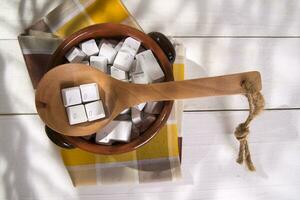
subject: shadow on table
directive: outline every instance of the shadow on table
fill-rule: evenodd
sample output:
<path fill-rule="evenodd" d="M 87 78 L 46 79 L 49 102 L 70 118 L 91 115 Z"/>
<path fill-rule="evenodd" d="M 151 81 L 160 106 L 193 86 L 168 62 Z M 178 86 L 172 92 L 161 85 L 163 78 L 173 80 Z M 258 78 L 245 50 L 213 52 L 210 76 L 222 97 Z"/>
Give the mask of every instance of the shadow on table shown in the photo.
<path fill-rule="evenodd" d="M 45 169 L 55 169 L 60 166 L 61 161 L 55 148 L 49 141 L 44 132 L 43 125 L 39 119 L 35 114 L 25 114 L 21 115 L 8 114 L 0 116 L 1 135 L 0 144 L 0 157 L 2 182 L 4 191 L 0 196 L 6 199 L 23 199 L 27 197 L 37 199 L 44 194 L 45 190 L 59 193 L 60 194 L 67 194 L 60 188 L 64 188 L 66 186 L 56 186 L 61 183 L 55 180 L 62 180 L 53 178 L 59 175 L 63 177 L 62 170 L 58 170 L 57 174 L 53 171 L 49 172 Z M 9 77 L 12 70 L 8 70 L 9 63 L 6 63 L 1 54 L 0 56 L 0 65 L 1 69 L 0 84 L 2 88 L 1 95 L 2 96 L 1 103 L 7 106 L 5 110 L 14 110 L 14 104 L 18 104 L 18 106 L 28 106 L 22 99 L 18 99 L 19 96 L 12 96 L 12 93 L 8 91 L 9 87 Z M 48 174 L 53 172 L 53 176 Z"/>
<path fill-rule="evenodd" d="M 33 198 L 34 196 L 32 187 L 33 177 L 29 174 L 30 170 L 30 159 L 27 153 L 28 146 L 29 142 L 28 141 L 29 139 L 27 133 L 22 133 L 26 128 L 22 122 L 21 117 L 17 116 L 8 116 L 1 116 L 1 136 L 0 155 L 2 170 L 4 171 L 2 177 L 4 185 L 3 185 L 5 190 L 3 195 L 5 199 L 20 199 L 21 197 L 20 191 L 31 191 Z M 7 102 L 10 100 L 2 98 L 8 96 L 6 90 L 8 82 L 5 71 L 9 64 L 5 62 L 2 56 L 0 54 L 0 65 L 3 70 L 0 79 L 0 84 L 3 89 L 1 102 L 9 107 L 13 103 L 23 103 L 18 100 L 12 102 Z"/>
<path fill-rule="evenodd" d="M 8 113 L 0 117 L 1 132 L 0 147 L 0 163 L 2 182 L 1 191 L 0 198 L 17 200 L 26 198 L 35 199 L 40 199 L 42 195 L 47 198 L 51 196 L 55 197 L 56 194 L 68 196 L 71 190 L 71 184 L 67 187 L 67 179 L 63 186 L 60 181 L 64 175 L 62 169 L 54 171 L 60 167 L 61 161 L 55 147 L 50 142 L 45 134 L 43 125 L 36 114 L 19 113 L 15 114 Z M 4 55 L 0 55 L 0 61 L 1 73 L 0 77 L 1 93 L 1 103 L 7 106 L 6 110 L 13 110 L 16 104 L 20 107 L 29 107 L 23 99 L 19 99 L 19 96 L 13 96 L 14 91 L 9 91 L 9 86 L 10 76 L 18 76 L 9 73 L 18 73 L 18 71 L 14 71 L 10 69 L 10 63 L 5 61 L 16 59 L 13 52 L 9 52 Z M 42 7 L 37 7 L 37 0 L 21 0 L 19 5 L 17 4 L 14 6 L 18 7 L 19 21 L 18 27 L 14 24 L 10 24 L 6 19 L 0 18 L 0 21 L 5 22 L 8 29 L 16 30 L 23 29 L 31 23 L 44 15 L 46 11 L 52 5 L 52 1 L 50 1 Z M 32 19 L 26 21 L 28 12 L 33 12 Z M 25 67 L 24 63 L 20 61 L 20 67 Z M 53 169 L 53 171 L 47 171 L 47 169 Z M 17 78 L 10 81 L 18 80 Z M 11 1 L 11 4 L 16 3 Z"/>

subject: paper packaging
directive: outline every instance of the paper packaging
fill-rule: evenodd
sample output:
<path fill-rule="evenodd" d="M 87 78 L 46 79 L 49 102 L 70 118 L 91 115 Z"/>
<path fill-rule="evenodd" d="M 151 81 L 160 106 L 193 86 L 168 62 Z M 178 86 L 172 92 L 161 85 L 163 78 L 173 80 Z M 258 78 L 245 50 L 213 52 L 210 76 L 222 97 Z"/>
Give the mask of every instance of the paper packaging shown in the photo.
<path fill-rule="evenodd" d="M 87 118 L 84 106 L 82 105 L 79 105 L 75 106 L 67 107 L 67 113 L 69 121 L 69 124 L 72 125 L 73 125 L 85 122 L 87 121 Z"/>
<path fill-rule="evenodd" d="M 177 160 L 177 145 L 170 145 L 170 142 L 162 144 L 157 140 L 148 143 L 148 148 L 137 149 L 138 157 L 132 156 L 128 158 L 128 154 L 120 155 L 112 155 L 108 161 L 103 163 L 102 159 L 98 159 L 98 155 L 93 154 L 83 151 L 77 149 L 73 150 L 60 150 L 61 154 L 75 187 L 86 185 L 106 185 L 127 183 L 142 184 L 146 182 L 153 182 L 169 180 L 175 181 L 179 178 L 180 172 L 180 166 Z M 65 0 L 64 3 L 51 12 L 52 16 L 46 16 L 42 19 L 47 21 L 51 24 L 57 24 L 58 21 L 62 27 L 57 39 L 57 32 L 54 32 L 55 36 L 51 37 L 53 41 L 50 46 L 43 46 L 43 41 L 37 42 L 35 36 L 31 36 L 26 33 L 19 36 L 19 41 L 23 50 L 28 48 L 28 36 L 36 47 L 49 50 L 49 47 L 55 46 L 61 43 L 61 38 L 66 37 L 69 33 L 77 30 L 79 25 L 81 29 L 83 24 L 90 24 L 90 18 L 79 17 L 73 15 L 73 11 L 78 9 L 78 5 L 90 8 L 81 10 L 84 15 L 95 15 L 94 23 L 112 22 L 107 18 L 103 19 L 103 15 L 111 16 L 117 14 L 125 17 L 114 22 L 128 24 L 134 27 L 140 29 L 137 23 L 124 6 L 121 1 L 107 1 L 107 4 L 100 1 L 93 1 L 94 3 L 86 5 L 86 1 L 78 1 L 79 4 L 73 6 Z M 25 60 L 35 87 L 38 81 L 47 68 L 43 61 L 40 60 L 38 56 L 32 53 L 24 57 L 30 57 L 30 61 L 34 61 L 35 65 Z M 177 130 L 167 128 L 168 135 L 166 139 L 169 141 L 176 141 L 177 137 Z M 62 8 L 68 8 L 64 14 L 69 17 L 62 21 L 60 19 L 51 17 L 61 12 Z M 129 166 L 138 164 L 140 167 L 134 172 L 135 176 L 129 176 L 126 170 Z M 110 173 L 99 173 L 99 167 L 114 171 L 114 177 L 109 176 Z M 82 157 L 90 157 L 96 162 L 90 163 L 90 159 L 84 159 L 84 161 L 79 163 L 77 156 Z M 44 31 L 43 27 L 37 25 L 42 21 L 38 21 L 34 26 L 36 30 Z M 87 174 L 86 166 L 88 165 L 89 169 L 94 175 L 92 176 L 84 176 Z M 151 166 L 151 170 L 144 173 L 143 166 Z M 162 134 L 155 136 L 163 139 L 166 137 Z M 125 164 L 121 161 L 125 159 L 129 160 Z M 51 54 L 47 54 L 45 58 L 50 58 Z M 120 9 L 105 9 L 109 7 L 112 8 L 122 8 Z M 73 26 L 69 26 L 70 22 L 74 22 Z M 121 163 L 122 167 L 115 168 L 116 164 L 118 167 Z M 162 170 L 162 165 L 168 167 Z M 51 35 L 52 34 L 43 32 L 43 34 Z M 146 156 L 151 154 L 151 159 Z M 37 73 L 40 69 L 43 73 Z M 170 170 L 173 173 L 166 173 Z M 158 145 L 161 149 L 157 150 Z M 159 175 L 156 174 L 163 174 L 163 177 Z"/>
<path fill-rule="evenodd" d="M 90 39 L 90 40 L 80 43 L 79 46 L 84 53 L 88 56 L 97 55 L 99 53 L 99 49 L 97 45 L 95 40 L 94 39 Z"/>
<path fill-rule="evenodd" d="M 80 104 L 82 103 L 80 89 L 79 87 L 72 87 L 70 88 L 66 88 L 61 90 L 63 102 L 65 107 L 71 106 L 73 105 Z"/>
<path fill-rule="evenodd" d="M 144 72 L 152 82 L 160 82 L 164 80 L 164 74 L 159 64 L 156 59 L 151 50 L 147 50 L 147 51 L 142 52 L 137 55 L 136 56 L 137 61 L 140 65 Z"/>
<path fill-rule="evenodd" d="M 84 105 L 85 106 L 85 110 L 88 118 L 88 121 L 94 121 L 100 119 L 105 118 L 105 112 L 104 110 L 102 101 L 94 101 L 96 102 L 92 102 Z"/>
<path fill-rule="evenodd" d="M 107 65 L 108 61 L 106 57 L 102 56 L 91 56 L 90 59 L 90 66 L 96 67 L 96 68 L 105 73 L 107 73 Z"/>
<path fill-rule="evenodd" d="M 96 101 L 100 99 L 99 91 L 97 83 L 92 83 L 88 84 L 84 84 L 79 86 L 80 88 L 80 89 L 82 100 L 84 103 L 87 102 Z"/>
<path fill-rule="evenodd" d="M 86 54 L 79 49 L 80 48 L 74 47 L 65 55 L 65 58 L 71 63 L 79 63 L 84 60 L 84 59 L 86 56 Z"/>
<path fill-rule="evenodd" d="M 103 57 L 107 58 L 108 62 L 108 64 L 112 64 L 116 56 L 117 52 L 113 47 L 105 43 L 103 43 L 100 48 L 99 55 L 100 56 L 105 56 Z"/>

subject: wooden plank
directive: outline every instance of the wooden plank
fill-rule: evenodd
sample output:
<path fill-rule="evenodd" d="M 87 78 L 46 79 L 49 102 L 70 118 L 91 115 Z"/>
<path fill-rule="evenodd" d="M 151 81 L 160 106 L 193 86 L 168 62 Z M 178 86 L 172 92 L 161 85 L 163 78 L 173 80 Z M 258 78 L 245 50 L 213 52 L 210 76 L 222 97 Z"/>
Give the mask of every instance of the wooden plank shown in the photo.
<path fill-rule="evenodd" d="M 248 111 L 211 111 L 209 112 L 184 112 L 183 125 L 184 140 L 189 142 L 189 144 L 196 145 L 219 145 L 226 144 L 235 149 L 237 143 L 234 139 L 233 133 L 237 125 L 245 120 L 248 114 Z M 254 144 L 261 143 L 282 143 L 291 142 L 295 140 L 297 141 L 297 134 L 296 134 L 300 120 L 298 113 L 300 116 L 300 110 L 267 110 L 260 115 L 252 122 L 251 129 L 251 133 L 249 141 Z"/>
<path fill-rule="evenodd" d="M 266 108 L 300 108 L 300 89 L 299 91 L 300 80 L 297 75 L 300 74 L 300 38 L 254 38 L 250 39 L 242 38 L 180 38 L 179 41 L 184 43 L 187 49 L 186 72 L 186 77 L 190 79 L 193 78 L 226 74 L 246 71 L 257 70 L 262 73 L 263 83 L 263 90 L 266 100 Z M 0 113 L 28 113 L 35 112 L 34 99 L 34 94 L 23 59 L 17 40 L 0 40 L 0 58 L 1 66 L 0 70 L 1 74 L 0 97 Z M 213 97 L 186 101 L 185 106 L 185 110 L 212 110 L 235 109 L 243 109 L 247 108 L 247 102 L 244 96 L 239 96 L 221 97 Z M 19 103 L 12 103 L 16 101 Z"/>
<path fill-rule="evenodd" d="M 300 39 L 296 38 L 206 38 L 180 38 L 179 41 L 185 44 L 187 50 L 186 71 L 186 77 L 191 78 L 220 75 L 225 74 L 256 70 L 261 72 L 263 81 L 263 91 L 266 101 L 266 108 L 300 108 L 300 89 L 299 91 L 300 80 L 298 77 L 300 70 L 299 66 L 300 62 L 300 47 Z M 248 108 L 245 97 L 239 96 L 206 98 L 186 101 L 185 106 L 185 110 L 203 110 Z"/>
<path fill-rule="evenodd" d="M 296 0 L 281 1 L 279 0 L 265 0 L 267 1 L 254 0 L 250 2 L 245 0 L 234 1 L 210 0 L 176 0 L 178 1 L 171 0 L 159 1 L 161 0 L 143 1 L 137 3 L 133 0 L 123 0 L 130 11 L 146 32 L 155 30 L 163 32 L 170 35 L 185 36 L 189 35 L 192 36 L 300 36 L 300 21 L 299 23 L 300 14 L 298 11 L 300 8 L 300 2 Z"/>
<path fill-rule="evenodd" d="M 258 171 L 254 173 L 248 172 L 244 167 L 234 163 L 239 146 L 231 134 L 235 126 L 246 116 L 246 112 L 214 112 L 184 113 L 183 172 L 185 177 L 183 182 L 173 183 L 148 184 L 140 186 L 133 185 L 117 186 L 103 186 L 88 187 L 74 189 L 72 185 L 55 146 L 50 143 L 43 131 L 43 125 L 37 115 L 0 116 L 1 137 L 0 144 L 0 178 L 0 198 L 7 199 L 23 199 L 27 198 L 44 199 L 76 199 L 80 197 L 86 199 L 94 199 L 98 198 L 109 199 L 140 199 L 149 197 L 157 199 L 171 198 L 176 199 L 219 199 L 223 200 L 232 199 L 241 199 L 245 200 L 252 199 L 284 199 L 285 195 L 289 193 L 289 199 L 299 199 L 300 179 L 299 169 L 300 161 L 300 146 L 298 134 L 300 130 L 300 110 L 290 111 L 267 111 L 258 119 L 253 122 L 252 131 L 249 141 L 252 155 Z"/>
<path fill-rule="evenodd" d="M 133 192 L 129 193 L 121 193 L 125 189 L 121 189 L 119 194 L 114 194 L 114 193 L 102 195 L 103 194 L 95 195 L 80 195 L 80 197 L 86 200 L 90 200 L 107 199 L 112 200 L 129 199 L 134 200 L 147 199 L 151 198 L 152 199 L 163 200 L 167 199 L 178 200 L 186 199 L 187 200 L 197 200 L 201 199 L 214 200 L 254 200 L 252 199 L 260 200 L 269 199 L 276 200 L 280 200 L 284 199 L 288 195 L 288 200 L 298 200 L 299 198 L 297 191 L 300 187 L 299 185 L 289 186 L 277 186 L 259 187 L 242 189 L 223 189 L 203 190 L 201 189 L 193 190 L 192 187 L 188 185 L 184 187 L 180 187 L 172 186 L 178 190 L 176 191 L 165 191 L 164 188 L 156 192 L 136 192 L 138 187 L 132 188 L 128 186 L 127 188 Z M 119 190 L 119 187 L 115 187 L 114 186 L 115 190 Z M 149 188 L 154 186 L 152 185 L 147 185 Z M 158 190 L 156 186 L 156 190 Z"/>
<path fill-rule="evenodd" d="M 214 190 L 201 190 L 201 189 L 194 191 L 189 186 L 185 187 L 175 187 L 179 191 L 169 192 L 160 191 L 158 192 L 153 192 L 122 194 L 109 194 L 105 195 L 85 196 L 80 196 L 87 200 L 98 200 L 99 198 L 104 199 L 116 200 L 123 199 L 129 199 L 133 200 L 148 199 L 148 198 L 162 200 L 166 199 L 179 200 L 185 199 L 188 200 L 209 199 L 210 200 L 251 200 L 255 199 L 259 200 L 268 199 L 280 200 L 285 198 L 288 193 L 288 199 L 293 200 L 298 200 L 299 197 L 296 191 L 299 190 L 299 185 L 286 187 L 287 186 L 277 186 L 263 187 L 251 189 L 228 189 L 222 190 L 223 189 Z"/>
<path fill-rule="evenodd" d="M 147 32 L 155 30 L 163 32 L 170 35 L 184 36 L 188 35 L 193 36 L 300 36 L 300 13 L 298 12 L 300 8 L 300 2 L 296 0 L 289 0 L 285 1 L 277 0 L 268 0 L 264 1 L 256 0 L 250 1 L 243 0 L 226 2 L 221 0 L 201 0 L 163 0 L 142 1 L 130 0 L 122 0 L 133 15 L 144 29 Z M 14 39 L 26 27 L 43 16 L 64 0 L 46 1 L 48 0 L 37 0 L 29 1 L 15 0 L 13 1 L 2 1 L 0 11 L 0 39 Z"/>

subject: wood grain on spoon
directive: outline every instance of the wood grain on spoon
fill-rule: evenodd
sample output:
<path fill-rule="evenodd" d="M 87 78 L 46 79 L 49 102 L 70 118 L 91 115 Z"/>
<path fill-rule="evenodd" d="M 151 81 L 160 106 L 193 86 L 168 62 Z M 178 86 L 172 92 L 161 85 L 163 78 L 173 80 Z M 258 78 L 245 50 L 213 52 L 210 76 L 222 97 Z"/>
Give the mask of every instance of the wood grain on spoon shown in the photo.
<path fill-rule="evenodd" d="M 117 80 L 94 68 L 81 64 L 66 64 L 54 68 L 47 73 L 42 79 L 37 87 L 36 96 L 36 104 L 37 110 L 41 118 L 49 127 L 62 134 L 72 136 L 82 136 L 94 133 L 105 126 L 126 108 L 131 107 L 140 103 L 150 101 L 160 101 L 201 97 L 227 95 L 241 94 L 245 92 L 241 86 L 241 82 L 246 79 L 251 81 L 256 84 L 256 89 L 261 90 L 261 78 L 259 72 L 250 72 L 214 77 L 196 79 L 174 82 L 167 82 L 145 85 L 128 83 Z M 105 106 L 107 118 L 93 122 L 88 122 L 71 126 L 69 125 L 67 116 L 62 102 L 61 93 L 61 89 L 68 87 L 78 86 L 82 84 L 98 82 L 100 90 L 100 94 Z"/>

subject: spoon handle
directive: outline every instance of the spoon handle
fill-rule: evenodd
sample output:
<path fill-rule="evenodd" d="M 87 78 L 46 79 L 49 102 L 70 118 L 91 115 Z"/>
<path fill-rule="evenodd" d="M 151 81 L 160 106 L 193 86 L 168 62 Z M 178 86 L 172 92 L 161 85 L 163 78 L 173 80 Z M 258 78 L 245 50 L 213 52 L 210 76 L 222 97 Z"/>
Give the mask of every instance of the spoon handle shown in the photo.
<path fill-rule="evenodd" d="M 260 73 L 256 71 L 251 71 L 253 72 L 248 72 L 214 77 L 202 78 L 189 80 L 179 81 L 167 82 L 145 85 L 140 85 L 132 84 L 133 88 L 132 89 L 138 94 L 137 99 L 138 103 L 150 101 L 161 101 L 192 98 L 214 96 L 241 94 L 245 93 L 245 90 L 241 86 L 242 81 L 246 80 L 251 81 L 254 85 L 255 89 L 261 90 L 261 78 Z"/>

